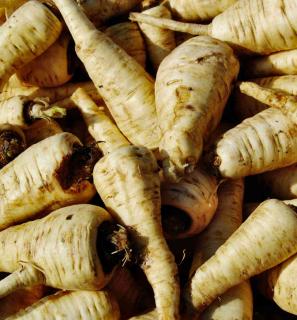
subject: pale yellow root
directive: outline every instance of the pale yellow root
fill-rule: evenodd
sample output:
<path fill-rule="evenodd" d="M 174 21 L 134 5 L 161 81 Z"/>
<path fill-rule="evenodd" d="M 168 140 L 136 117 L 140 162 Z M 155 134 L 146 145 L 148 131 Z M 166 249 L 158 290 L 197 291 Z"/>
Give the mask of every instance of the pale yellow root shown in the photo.
<path fill-rule="evenodd" d="M 21 310 L 26 308 L 39 300 L 44 296 L 45 292 L 45 287 L 42 285 L 37 285 L 32 287 L 26 288 L 16 291 L 11 294 L 0 300 L 0 320 L 5 320 L 10 316 L 15 314 Z"/>
<path fill-rule="evenodd" d="M 244 77 L 248 79 L 253 78 L 265 77 L 287 75 L 297 75 L 297 49 L 291 50 L 278 52 L 267 56 L 257 57 L 250 59 L 243 63 L 242 70 Z"/>
<path fill-rule="evenodd" d="M 74 0 L 53 0 L 62 14 L 76 44 L 76 51 L 78 56 L 84 64 L 89 75 L 109 109 L 115 121 L 120 129 L 130 142 L 134 144 L 144 145 L 150 149 L 155 149 L 159 146 L 160 132 L 156 112 L 154 97 L 154 81 L 137 62 L 103 33 L 96 29 L 76 4 Z"/>
<path fill-rule="evenodd" d="M 233 106 L 233 111 L 236 117 L 241 121 L 246 118 L 250 117 L 263 110 L 269 107 L 269 106 L 252 97 L 240 92 L 239 86 L 236 86 L 233 92 L 233 100 L 232 98 Z M 290 75 L 286 76 L 272 77 L 253 79 L 249 80 L 263 87 L 274 89 L 290 94 L 295 95 L 297 94 L 297 75 Z"/>
<path fill-rule="evenodd" d="M 253 175 L 273 170 L 291 165 L 296 162 L 297 152 L 297 129 L 296 125 L 289 116 L 285 115 L 282 110 L 274 108 L 270 108 L 261 112 L 250 118 L 245 119 L 242 123 L 229 130 L 219 139 L 214 148 L 206 158 L 211 164 L 216 173 L 222 177 L 234 179 L 250 175 Z"/>
<path fill-rule="evenodd" d="M 136 23 L 128 22 L 122 22 L 124 23 L 119 23 L 111 26 L 104 31 L 107 36 L 108 36 L 117 44 L 122 48 L 132 57 L 145 69 L 146 63 L 146 52 L 144 40 Z"/>
<path fill-rule="evenodd" d="M 260 286 L 264 287 L 265 294 L 268 294 L 280 308 L 292 314 L 297 315 L 297 284 L 296 280 L 295 275 L 297 271 L 297 255 L 294 255 L 289 259 L 275 267 L 267 271 L 262 275 L 260 275 Z"/>
<path fill-rule="evenodd" d="M 86 90 L 89 95 L 96 101 L 103 101 L 99 94 L 94 85 L 91 81 L 86 82 L 72 83 L 68 83 L 62 86 L 54 88 L 42 88 L 34 86 L 32 87 L 25 87 L 14 74 L 5 85 L 0 95 L 0 102 L 7 100 L 15 96 L 20 95 L 26 96 L 32 99 L 40 97 L 46 97 L 49 99 L 49 103 L 53 103 L 68 98 L 76 89 L 80 87 Z"/>
<path fill-rule="evenodd" d="M 157 71 L 162 60 L 176 47 L 175 38 L 174 32 L 155 27 L 147 24 L 139 23 L 139 26 L 144 36 L 150 60 L 155 71 Z M 158 6 L 154 7 L 143 12 L 146 14 L 158 17 L 171 18 L 171 14 L 169 10 L 163 5 Z"/>
<path fill-rule="evenodd" d="M 157 313 L 156 309 L 153 310 L 147 313 L 137 316 L 135 316 L 129 319 L 130 320 L 156 320 L 158 316 Z"/>
<path fill-rule="evenodd" d="M 79 164 L 73 165 L 71 163 L 71 158 L 77 148 L 81 147 L 81 143 L 78 138 L 69 133 L 61 133 L 43 140 L 27 149 L 0 171 L 0 191 L 1 195 L 0 204 L 0 230 L 9 227 L 9 226 L 32 218 L 41 213 L 46 213 L 63 206 L 76 203 L 86 203 L 95 195 L 95 188 L 91 182 L 82 177 L 77 181 L 71 180 L 76 170 L 80 169 Z M 71 165 L 71 173 L 66 169 Z M 84 167 L 83 161 L 80 165 Z"/>
<path fill-rule="evenodd" d="M 71 38 L 68 32 L 63 32 L 54 44 L 53 44 L 42 54 L 16 72 L 19 78 L 25 85 L 44 87 L 56 87 L 62 85 L 71 79 L 74 71 L 73 67 L 74 57 L 70 56 L 75 54 L 74 49 L 71 53 Z"/>
<path fill-rule="evenodd" d="M 35 0 L 32 0 L 17 9 L 1 27 L 0 40 L 1 45 L 0 56 L 1 63 L 0 68 L 0 87 L 4 84 L 14 72 L 25 65 L 44 52 L 58 37 L 62 28 L 62 24 L 52 12 L 45 6 Z"/>
<path fill-rule="evenodd" d="M 297 0 L 242 0 L 236 2 L 220 14 L 215 17 L 209 25 L 205 25 L 179 22 L 168 19 L 152 17 L 144 14 L 134 13 L 130 14 L 130 19 L 133 21 L 143 22 L 166 29 L 189 33 L 195 35 L 207 35 L 225 42 L 234 48 L 240 53 L 251 54 L 266 54 L 286 50 L 295 49 L 297 44 L 296 32 L 297 30 Z M 180 2 L 181 6 L 185 2 Z"/>
<path fill-rule="evenodd" d="M 104 240 L 100 234 L 104 233 L 103 229 L 104 223 L 111 223 L 111 218 L 108 212 L 102 208 L 86 203 L 62 208 L 53 212 L 44 218 L 8 228 L 0 233 L 1 244 L 0 249 L 0 270 L 12 274 L 0 281 L 0 296 L 4 296 L 16 289 L 36 284 L 41 284 L 65 290 L 101 290 L 110 279 L 115 269 L 115 265 L 108 266 L 104 265 L 104 255 L 100 250 L 108 250 L 98 248 Z M 113 241 L 113 233 L 105 237 L 109 242 Z"/>
<path fill-rule="evenodd" d="M 182 0 L 184 1 L 176 0 L 167 0 L 168 4 L 171 10 L 175 16 L 184 21 L 191 21 L 196 22 L 205 21 L 209 21 L 216 16 L 222 12 L 238 0 L 219 0 L 221 1 L 213 0 L 203 0 L 199 1 L 195 0 Z"/>
<path fill-rule="evenodd" d="M 121 134 L 119 130 L 111 119 L 107 115 L 103 107 L 97 106 L 87 93 L 82 89 L 78 88 L 71 97 L 71 100 L 74 102 L 81 112 L 85 122 L 91 135 L 98 143 L 99 148 L 106 154 L 111 152 L 119 147 L 126 145 L 130 145 L 129 141 Z"/>
<path fill-rule="evenodd" d="M 59 124 L 53 120 L 51 119 L 41 119 L 36 121 L 32 124 L 33 125 L 28 126 L 25 131 L 26 139 L 29 146 L 39 142 L 44 139 L 59 133 L 62 133 L 63 131 Z"/>
<path fill-rule="evenodd" d="M 155 89 L 156 93 L 156 105 L 161 129 L 163 133 L 159 148 L 163 162 L 164 177 L 174 182 L 178 181 L 185 173 L 193 171 L 199 159 L 203 149 L 203 141 L 216 127 L 220 121 L 227 100 L 231 91 L 232 83 L 236 78 L 239 70 L 239 64 L 230 47 L 220 41 L 204 36 L 200 36 L 188 40 L 171 52 L 162 62 L 157 73 Z"/>
<path fill-rule="evenodd" d="M 206 261 L 214 255 L 216 251 L 231 235 L 242 223 L 242 205 L 244 190 L 243 178 L 239 180 L 227 180 L 220 185 L 218 192 L 219 204 L 214 217 L 207 228 L 197 237 L 193 260 L 191 268 L 190 274 L 194 274 L 197 269 Z M 251 320 L 253 307 L 252 302 L 252 294 L 249 282 L 244 282 L 239 285 L 230 289 L 216 299 L 202 314 L 199 319 L 206 320 Z"/>
<path fill-rule="evenodd" d="M 174 258 L 167 245 L 162 233 L 160 210 L 161 203 L 160 194 L 160 180 L 156 161 L 152 153 L 147 149 L 143 147 L 133 146 L 123 146 L 106 155 L 95 165 L 93 173 L 95 186 L 100 196 L 108 209 L 116 219 L 118 221 L 129 228 L 131 235 L 136 247 L 136 251 L 139 256 L 139 262 L 154 292 L 156 306 L 158 314 L 158 319 L 167 320 L 179 319 L 179 289 L 177 267 L 175 263 Z"/>
<path fill-rule="evenodd" d="M 118 305 L 116 301 L 112 295 L 106 291 L 76 291 L 72 292 L 68 291 L 61 291 L 53 295 L 46 297 L 29 307 L 6 319 L 9 320 L 55 320 L 59 319 L 70 320 L 78 319 L 85 320 L 89 319 L 108 320 L 120 320 L 120 313 Z"/>
<path fill-rule="evenodd" d="M 183 238 L 190 237 L 201 232 L 208 225 L 212 218 L 217 207 L 218 201 L 217 193 L 218 183 L 217 179 L 201 169 L 196 168 L 192 173 L 185 176 L 177 183 L 170 183 L 166 181 L 161 184 L 162 216 L 162 225 L 166 238 Z"/>
<path fill-rule="evenodd" d="M 295 211 L 280 201 L 273 199 L 263 202 L 228 239 L 216 252 L 214 255 L 198 268 L 189 283 L 186 292 L 186 298 L 190 307 L 198 313 L 202 311 L 217 297 L 232 287 L 253 276 L 273 267 L 289 258 L 297 252 L 297 215 Z"/>

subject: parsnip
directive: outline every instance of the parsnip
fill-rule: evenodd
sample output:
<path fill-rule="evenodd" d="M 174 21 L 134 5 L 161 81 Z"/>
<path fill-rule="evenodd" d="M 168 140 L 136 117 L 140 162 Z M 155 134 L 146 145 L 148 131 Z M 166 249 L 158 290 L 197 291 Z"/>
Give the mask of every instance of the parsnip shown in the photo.
<path fill-rule="evenodd" d="M 155 71 L 157 71 L 162 60 L 176 47 L 175 38 L 174 32 L 151 26 L 143 23 L 139 23 L 139 26 L 144 36 L 150 60 Z M 171 14 L 169 10 L 163 5 L 159 5 L 150 9 L 145 10 L 144 13 L 153 16 L 167 18 L 171 18 Z"/>
<path fill-rule="evenodd" d="M 130 320 L 153 320 L 157 319 L 157 313 L 156 309 L 153 310 L 147 313 L 137 316 L 135 316 L 129 319 Z"/>
<path fill-rule="evenodd" d="M 145 68 L 146 64 L 146 52 L 144 40 L 136 23 L 128 22 L 123 22 L 110 26 L 103 32 L 108 36 L 117 44 L 122 48 L 132 57 L 143 67 Z"/>
<path fill-rule="evenodd" d="M 36 284 L 41 284 L 65 290 L 101 290 L 110 279 L 116 266 L 129 255 L 126 229 L 111 221 L 111 217 L 107 211 L 97 206 L 86 204 L 80 204 L 58 209 L 44 218 L 8 228 L 0 233 L 0 254 L 1 258 L 0 265 L 0 270 L 12 273 L 0 281 L 0 298 L 18 289 Z"/>
<path fill-rule="evenodd" d="M 229 130 L 218 140 L 213 149 L 206 157 L 207 160 L 211 165 L 216 174 L 222 177 L 234 179 L 250 175 L 262 173 L 291 165 L 295 163 L 297 158 L 297 127 L 295 122 L 281 110 L 276 108 L 270 108 L 261 112 L 250 118 L 245 119 L 242 123 Z"/>
<path fill-rule="evenodd" d="M 53 0 L 62 14 L 76 44 L 76 51 L 78 56 L 84 64 L 89 75 L 109 109 L 113 117 L 119 128 L 131 143 L 143 145 L 151 149 L 156 149 L 159 143 L 160 133 L 156 114 L 154 98 L 154 81 L 135 60 L 103 33 L 96 29 L 76 4 L 73 0 Z"/>
<path fill-rule="evenodd" d="M 1 196 L 0 205 L 0 230 L 16 223 L 30 219 L 41 213 L 47 213 L 57 208 L 76 203 L 86 203 L 94 196 L 95 192 L 93 184 L 88 181 L 91 177 L 92 169 L 99 156 L 97 151 L 82 146 L 78 138 L 69 133 L 61 133 L 50 137 L 30 147 L 23 152 L 15 159 L 5 166 L 0 172 L 0 192 Z"/>
<path fill-rule="evenodd" d="M 63 32 L 60 36 L 45 52 L 29 63 L 17 71 L 17 75 L 21 81 L 30 86 L 51 87 L 56 87 L 62 85 L 67 82 L 72 78 L 75 68 L 74 45 L 72 45 L 72 41 L 70 36 L 67 32 Z"/>
<path fill-rule="evenodd" d="M 44 298 L 30 307 L 12 316 L 7 318 L 7 320 L 53 320 L 60 319 L 71 320 L 76 319 L 87 320 L 91 319 L 106 320 L 120 320 L 120 312 L 116 300 L 107 291 L 76 291 L 72 292 L 68 291 L 61 291 L 55 294 Z"/>
<path fill-rule="evenodd" d="M 297 15 L 296 10 L 297 4 L 297 0 L 241 0 L 236 2 L 228 8 L 222 13 L 216 16 L 209 25 L 204 25 L 178 22 L 168 19 L 155 18 L 147 15 L 134 13 L 130 14 L 130 19 L 134 21 L 149 23 L 156 26 L 176 31 L 188 32 L 194 35 L 207 35 L 225 42 L 241 53 L 258 54 L 267 54 L 278 51 L 294 49 L 297 47 L 297 36 L 296 38 L 297 25 L 296 21 Z M 180 2 L 182 6 L 184 2 Z"/>
<path fill-rule="evenodd" d="M 262 286 L 265 285 L 266 289 L 271 297 L 274 301 L 280 308 L 292 314 L 297 315 L 297 285 L 295 276 L 297 269 L 297 255 L 294 256 L 273 268 L 265 272 L 260 278 L 262 277 Z"/>
<path fill-rule="evenodd" d="M 61 22 L 57 18 L 47 7 L 35 0 L 32 0 L 18 8 L 1 27 L 0 38 L 1 47 L 0 54 L 1 65 L 0 66 L 0 87 L 4 84 L 14 72 L 28 63 L 47 49 L 58 37 L 62 28 Z"/>
<path fill-rule="evenodd" d="M 60 107 L 56 105 L 50 106 L 47 98 L 39 98 L 31 99 L 25 96 L 16 96 L 11 98 L 0 103 L 0 123 L 6 123 L 18 126 L 24 129 L 28 127 L 35 119 L 61 118 L 66 115 L 66 109 Z"/>
<path fill-rule="evenodd" d="M 265 104 L 245 94 L 240 91 L 239 87 L 235 87 L 233 98 L 233 111 L 237 118 L 242 121 L 244 119 L 250 117 L 263 110 L 269 107 Z M 290 75 L 288 76 L 271 77 L 254 79 L 249 80 L 263 87 L 274 89 L 276 89 L 285 93 L 296 95 L 297 93 L 297 85 L 296 87 L 297 79 L 297 75 Z"/>
<path fill-rule="evenodd" d="M 154 291 L 155 301 L 159 319 L 166 320 L 179 319 L 179 290 L 177 268 L 174 258 L 167 245 L 162 233 L 160 208 L 161 210 L 160 184 L 159 169 L 156 160 L 151 151 L 142 146 L 126 145 L 118 146 L 114 141 L 113 137 L 122 135 L 107 116 L 100 118 L 101 128 L 108 127 L 112 130 L 111 139 L 107 135 L 100 139 L 101 129 L 97 132 L 96 139 L 105 141 L 105 147 L 108 151 L 95 165 L 93 173 L 94 183 L 97 190 L 106 207 L 119 222 L 129 228 L 139 256 L 139 263 Z M 90 98 L 82 90 L 78 90 L 72 98 L 82 110 L 84 105 L 92 105 Z M 100 123 L 97 119 L 98 127 Z"/>
<path fill-rule="evenodd" d="M 210 20 L 225 10 L 230 6 L 238 0 L 201 0 L 197 1 L 193 0 L 182 0 L 184 1 L 176 0 L 168 0 L 167 2 L 174 15 L 181 19 L 185 21 L 194 21 L 192 22 L 208 21 Z"/>
<path fill-rule="evenodd" d="M 214 217 L 209 225 L 197 238 L 195 251 L 191 271 L 193 273 L 206 261 L 214 255 L 216 251 L 231 235 L 242 223 L 242 207 L 244 187 L 243 179 L 237 180 L 228 180 L 220 185 L 218 194 L 219 198 L 219 205 Z M 244 282 L 230 289 L 223 294 L 208 307 L 201 315 L 199 319 L 206 320 L 245 320 L 252 319 L 253 304 L 252 303 L 252 292 L 249 282 Z"/>
<path fill-rule="evenodd" d="M 0 169 L 6 165 L 15 158 L 22 152 L 25 150 L 27 145 L 25 136 L 22 130 L 17 126 L 12 125 L 8 124 L 0 124 Z"/>
<path fill-rule="evenodd" d="M 3 320 L 7 319 L 8 317 L 33 304 L 39 300 L 44 296 L 45 292 L 45 287 L 42 285 L 37 285 L 32 287 L 26 288 L 16 291 L 11 294 L 0 300 L 0 319 Z"/>
<path fill-rule="evenodd" d="M 59 124 L 53 120 L 51 119 L 42 119 L 35 121 L 33 124 L 26 128 L 25 133 L 26 139 L 29 146 L 41 141 L 44 139 L 59 133 L 62 133 L 63 131 Z"/>
<path fill-rule="evenodd" d="M 289 258 L 297 252 L 297 216 L 294 210 L 280 201 L 272 199 L 263 202 L 233 234 L 228 239 L 223 245 L 219 247 L 215 254 L 197 269 L 187 288 L 186 295 L 190 308 L 194 308 L 195 312 L 200 312 L 212 302 L 217 297 L 232 287 L 253 276 L 273 267 Z"/>
<path fill-rule="evenodd" d="M 292 75 L 297 74 L 297 49 L 291 50 L 278 52 L 267 56 L 260 57 L 256 57 L 245 61 L 242 67 L 244 77 L 249 78 L 267 77 L 271 76 Z"/>
<path fill-rule="evenodd" d="M 193 38 L 183 43 L 169 54 L 162 62 L 158 70 L 156 80 L 156 106 L 161 128 L 163 135 L 159 147 L 163 161 L 163 167 L 166 178 L 172 181 L 180 179 L 184 174 L 193 170 L 202 152 L 204 137 L 214 130 L 220 121 L 226 102 L 231 91 L 231 85 L 237 76 L 239 69 L 239 64 L 231 48 L 222 42 L 205 36 Z"/>
<path fill-rule="evenodd" d="M 161 208 L 163 230 L 165 234 L 166 238 L 181 238 L 190 237 L 201 232 L 210 222 L 216 210 L 218 202 L 217 193 L 218 183 L 215 177 L 210 175 L 204 170 L 196 168 L 191 174 L 184 176 L 182 180 L 177 183 L 169 183 L 165 181 L 161 184 L 161 192 L 162 210 Z"/>

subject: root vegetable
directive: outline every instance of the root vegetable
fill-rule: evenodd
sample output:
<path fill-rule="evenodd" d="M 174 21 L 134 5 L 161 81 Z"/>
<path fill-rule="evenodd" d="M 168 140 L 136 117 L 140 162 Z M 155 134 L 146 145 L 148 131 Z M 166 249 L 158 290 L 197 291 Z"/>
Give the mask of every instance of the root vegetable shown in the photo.
<path fill-rule="evenodd" d="M 160 133 L 156 114 L 154 96 L 154 81 L 135 60 L 103 33 L 96 29 L 76 4 L 74 0 L 53 0 L 62 14 L 76 44 L 76 51 L 78 56 L 84 64 L 89 75 L 109 109 L 113 117 L 119 128 L 131 143 L 143 145 L 151 149 L 155 149 L 159 146 Z"/>
<path fill-rule="evenodd" d="M 252 97 L 240 92 L 239 86 L 234 89 L 233 104 L 233 111 L 237 118 L 242 121 L 244 119 L 252 116 L 269 107 L 268 105 L 263 103 Z M 293 75 L 287 76 L 271 77 L 254 79 L 249 80 L 263 87 L 274 89 L 290 94 L 295 95 L 297 94 L 297 85 L 296 87 L 297 76 Z"/>
<path fill-rule="evenodd" d="M 110 279 L 116 266 L 125 258 L 129 252 L 127 234 L 125 229 L 111 221 L 111 217 L 107 211 L 97 206 L 86 204 L 80 204 L 58 209 L 44 218 L 8 228 L 0 233 L 0 253 L 1 257 L 0 270 L 12 273 L 0 282 L 0 298 L 17 289 L 36 284 L 41 284 L 65 290 L 101 290 Z"/>
<path fill-rule="evenodd" d="M 55 43 L 50 46 L 45 52 L 29 63 L 17 71 L 17 74 L 20 80 L 27 85 L 31 86 L 50 87 L 56 87 L 62 85 L 67 82 L 72 78 L 75 68 L 74 46 L 68 33 L 63 32 Z"/>
<path fill-rule="evenodd" d="M 268 294 L 280 308 L 292 314 L 297 315 L 297 284 L 296 280 L 294 276 L 297 270 L 297 257 L 295 254 L 294 256 L 275 267 L 267 271 L 262 275 L 260 275 L 260 285 L 265 287 L 265 291 L 268 291 Z"/>
<path fill-rule="evenodd" d="M 0 230 L 4 229 L 12 225 L 32 218 L 39 214 L 44 214 L 61 207 L 76 203 L 86 203 L 94 196 L 95 192 L 93 184 L 89 182 L 94 164 L 99 158 L 98 151 L 83 147 L 78 139 L 73 135 L 69 133 L 62 133 L 50 137 L 30 147 L 23 152 L 15 159 L 0 170 L 0 191 L 1 195 L 0 208 Z"/>
<path fill-rule="evenodd" d="M 242 224 L 242 207 L 244 188 L 243 178 L 238 180 L 227 180 L 220 185 L 218 194 L 219 198 L 219 204 L 213 219 L 209 225 L 196 239 L 196 246 L 191 271 L 192 274 L 206 261 L 214 255 L 216 251 L 232 234 Z M 252 319 L 252 312 L 253 308 L 252 301 L 252 292 L 249 282 L 243 282 L 237 286 L 228 290 L 212 303 L 201 315 L 199 319 L 206 320 L 240 320 L 245 320 Z"/>
<path fill-rule="evenodd" d="M 6 319 L 9 320 L 54 320 L 62 318 L 66 320 L 81 319 L 88 320 L 86 319 L 119 320 L 120 318 L 120 312 L 116 301 L 107 291 L 78 291 L 70 292 L 61 291 L 55 294 L 44 298 L 30 307 Z"/>
<path fill-rule="evenodd" d="M 62 128 L 60 127 L 58 123 L 51 119 L 41 119 L 36 121 L 25 130 L 26 139 L 28 144 L 28 145 L 32 145 L 43 140 L 44 139 L 59 133 L 63 132 Z"/>
<path fill-rule="evenodd" d="M 34 0 L 32 0 L 17 9 L 1 27 L 0 40 L 1 45 L 0 58 L 1 62 L 0 75 L 0 87 L 4 84 L 14 72 L 22 67 L 44 52 L 58 37 L 62 28 L 61 22 L 56 17 L 46 6 Z"/>
<path fill-rule="evenodd" d="M 144 36 L 150 60 L 155 71 L 157 71 L 162 60 L 176 47 L 175 38 L 174 32 L 151 26 L 143 23 L 139 23 L 139 26 Z M 167 18 L 171 18 L 171 13 L 164 5 L 160 5 L 144 11 L 144 13 L 153 16 Z"/>
<path fill-rule="evenodd" d="M 197 269 L 187 288 L 186 297 L 190 309 L 193 308 L 195 313 L 200 312 L 212 302 L 217 297 L 232 287 L 253 276 L 273 267 L 289 258 L 297 252 L 297 216 L 294 210 L 280 201 L 272 199 L 263 202 L 233 234 L 228 239 L 223 245 L 219 247 L 215 254 Z"/>
<path fill-rule="evenodd" d="M 61 118 L 66 115 L 66 110 L 58 106 L 49 106 L 48 99 L 46 98 L 36 98 L 32 100 L 25 96 L 16 96 L 11 98 L 0 103 L 0 123 L 6 123 L 19 126 L 21 128 L 26 129 L 35 119 Z"/>
<path fill-rule="evenodd" d="M 132 57 L 145 69 L 146 63 L 146 52 L 144 40 L 136 23 L 126 22 L 122 22 L 124 23 L 119 23 L 111 26 L 103 32 L 108 36 L 117 44 L 122 48 Z"/>
<path fill-rule="evenodd" d="M 130 14 L 130 20 L 147 23 L 163 28 L 190 33 L 194 35 L 207 35 L 225 42 L 241 53 L 258 54 L 268 54 L 279 51 L 294 49 L 297 47 L 297 39 L 296 35 L 297 27 L 296 20 L 297 16 L 296 12 L 297 0 L 242 0 L 236 2 L 223 12 L 215 17 L 209 25 L 204 25 L 178 22 L 168 19 L 163 19 L 137 13 Z M 180 2 L 181 6 L 185 2 Z"/>
<path fill-rule="evenodd" d="M 198 1 L 192 0 L 182 0 L 184 1 L 176 0 L 168 0 L 168 5 L 175 16 L 185 21 L 194 21 L 192 22 L 208 21 L 210 20 L 225 10 L 230 6 L 238 0 L 202 0 Z"/>
<path fill-rule="evenodd" d="M 156 105 L 161 128 L 163 135 L 159 147 L 163 163 L 165 177 L 171 181 L 178 181 L 184 174 L 193 170 L 198 161 L 203 149 L 203 141 L 216 127 L 220 121 L 227 100 L 231 91 L 231 86 L 236 77 L 239 70 L 239 64 L 230 47 L 220 41 L 204 36 L 193 38 L 185 42 L 174 50 L 163 60 L 157 73 L 156 82 Z"/>
<path fill-rule="evenodd" d="M 0 124 L 0 169 L 6 165 L 15 158 L 22 152 L 25 150 L 27 145 L 25 136 L 23 132 L 19 127 L 7 124 Z"/>
<path fill-rule="evenodd" d="M 185 176 L 182 180 L 177 183 L 169 183 L 165 181 L 161 185 L 161 190 L 162 210 L 161 208 L 163 230 L 165 234 L 166 238 L 181 238 L 190 237 L 201 232 L 210 222 L 217 207 L 218 202 L 217 193 L 218 184 L 216 178 L 203 170 L 196 168 L 192 173 Z"/>
<path fill-rule="evenodd" d="M 155 309 L 151 311 L 145 314 L 144 314 L 130 318 L 129 320 L 153 320 L 157 319 L 158 315 L 157 316 L 157 312 Z"/>
<path fill-rule="evenodd" d="M 106 207 L 119 222 L 129 228 L 139 257 L 139 263 L 153 289 L 159 318 L 163 320 L 170 320 L 179 319 L 179 291 L 177 266 L 164 238 L 162 232 L 160 211 L 161 207 L 159 167 L 152 153 L 144 146 L 125 145 L 119 146 L 114 141 L 113 137 L 122 135 L 107 116 L 99 121 L 110 122 L 109 126 L 113 131 L 109 140 L 109 135 L 105 135 L 103 139 L 99 137 L 103 131 L 97 131 L 96 139 L 104 140 L 107 152 L 94 167 L 93 175 L 95 186 Z M 76 91 L 76 102 L 82 109 L 83 101 L 88 98 L 80 91 Z M 97 119 L 98 128 L 100 124 Z"/>
<path fill-rule="evenodd" d="M 295 163 L 297 158 L 297 128 L 295 123 L 289 116 L 284 114 L 283 110 L 274 108 L 270 108 L 261 112 L 250 118 L 245 119 L 242 123 L 229 130 L 218 140 L 213 149 L 206 157 L 206 161 L 211 164 L 212 168 L 218 176 L 234 179 L 250 175 L 253 175 L 273 170 L 291 165 Z"/>

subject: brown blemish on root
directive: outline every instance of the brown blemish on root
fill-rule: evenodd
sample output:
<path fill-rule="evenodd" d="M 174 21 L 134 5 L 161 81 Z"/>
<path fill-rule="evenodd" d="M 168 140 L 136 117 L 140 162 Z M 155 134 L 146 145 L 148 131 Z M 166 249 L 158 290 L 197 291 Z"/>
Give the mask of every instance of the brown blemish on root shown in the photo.
<path fill-rule="evenodd" d="M 87 180 L 92 180 L 92 174 L 94 166 L 101 157 L 101 153 L 97 147 L 87 147 L 78 145 L 74 145 L 72 154 L 65 157 L 60 166 L 56 171 L 56 176 L 63 190 L 67 190 L 71 188 L 72 191 L 75 190 L 79 191 L 79 185 L 82 181 Z"/>
<path fill-rule="evenodd" d="M 167 205 L 163 205 L 161 209 L 162 223 L 162 225 L 164 232 L 170 236 L 174 237 L 184 233 L 188 230 L 189 230 L 192 224 L 192 220 L 190 216 L 184 211 L 180 209 L 173 206 Z"/>
<path fill-rule="evenodd" d="M 2 168 L 15 158 L 22 152 L 26 149 L 26 145 L 24 141 L 20 135 L 16 132 L 11 130 L 5 130 L 0 133 L 0 167 Z"/>
<path fill-rule="evenodd" d="M 121 262 L 124 265 L 126 262 L 131 260 L 131 250 L 129 246 L 129 242 L 127 230 L 122 226 L 118 224 L 109 221 L 105 221 L 99 226 L 98 230 L 96 243 L 97 253 L 102 264 L 103 271 L 106 273 L 110 273 L 117 264 L 118 266 Z"/>

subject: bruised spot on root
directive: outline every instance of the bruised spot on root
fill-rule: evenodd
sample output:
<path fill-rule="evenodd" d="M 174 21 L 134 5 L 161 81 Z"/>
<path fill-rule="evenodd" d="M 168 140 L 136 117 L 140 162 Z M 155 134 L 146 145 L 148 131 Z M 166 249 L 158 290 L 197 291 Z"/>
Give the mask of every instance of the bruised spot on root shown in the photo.
<path fill-rule="evenodd" d="M 22 152 L 26 149 L 26 145 L 24 141 L 20 135 L 14 131 L 10 130 L 5 130 L 0 133 L 0 165 L 1 169 L 3 167 L 15 158 Z"/>
<path fill-rule="evenodd" d="M 85 180 L 92 180 L 92 175 L 93 169 L 95 165 L 100 158 L 101 154 L 100 150 L 95 146 L 91 147 L 82 146 L 78 145 L 74 145 L 72 154 L 65 157 L 60 166 L 56 171 L 56 176 L 63 190 L 66 190 L 71 188 L 75 190 L 75 185 L 76 186 Z"/>
<path fill-rule="evenodd" d="M 190 216 L 184 211 L 180 209 L 173 206 L 167 205 L 163 205 L 161 209 L 162 223 L 162 225 L 164 232 L 170 236 L 177 236 L 189 230 L 192 224 L 192 220 Z"/>
<path fill-rule="evenodd" d="M 98 230 L 96 243 L 97 253 L 102 264 L 103 271 L 106 273 L 110 273 L 116 265 L 118 265 L 122 262 L 123 265 L 128 261 L 130 261 L 131 250 L 129 246 L 129 242 L 127 230 L 122 226 L 118 224 L 109 221 L 105 221 L 99 226 Z"/>

